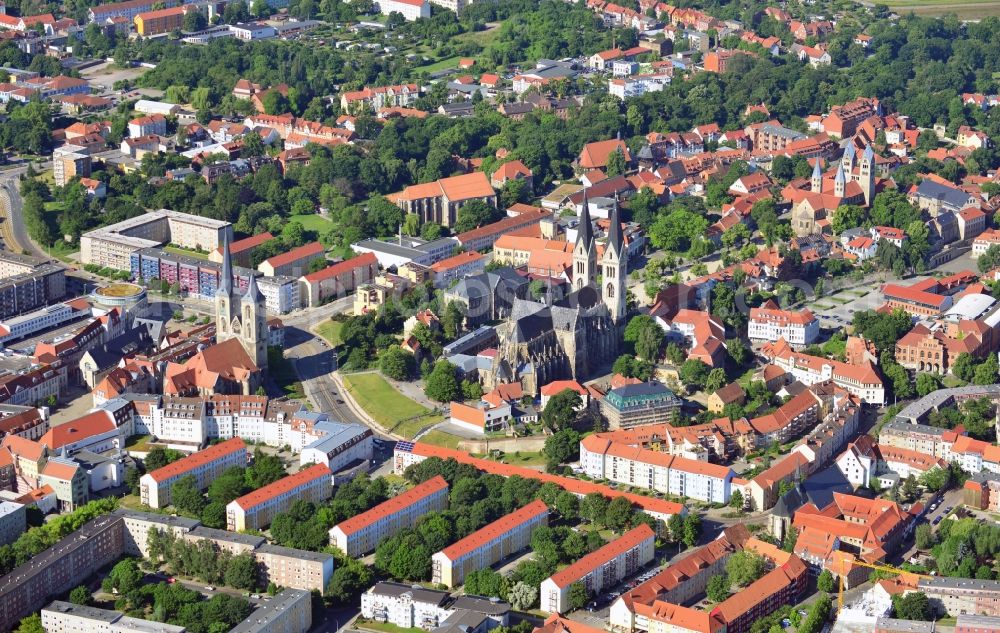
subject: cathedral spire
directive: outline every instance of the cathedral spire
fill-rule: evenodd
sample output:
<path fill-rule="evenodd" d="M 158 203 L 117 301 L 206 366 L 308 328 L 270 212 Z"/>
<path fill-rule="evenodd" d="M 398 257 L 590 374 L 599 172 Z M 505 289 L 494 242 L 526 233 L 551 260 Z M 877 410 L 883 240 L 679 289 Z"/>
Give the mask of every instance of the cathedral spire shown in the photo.
<path fill-rule="evenodd" d="M 228 231 L 224 236 L 223 241 L 222 254 L 223 258 L 221 276 L 218 289 L 216 295 L 223 295 L 229 297 L 232 293 L 232 272 L 231 255 L 228 235 Z"/>
<path fill-rule="evenodd" d="M 616 195 L 612 212 L 610 218 L 610 223 L 607 247 L 614 248 L 620 255 L 624 241 L 621 227 L 620 210 L 618 196 Z"/>
<path fill-rule="evenodd" d="M 583 192 L 582 210 L 578 232 L 577 243 L 580 244 L 582 243 L 585 249 L 589 250 L 592 246 L 593 240 L 592 224 L 589 209 L 588 193 L 586 187 Z"/>
<path fill-rule="evenodd" d="M 262 292 L 260 291 L 256 281 L 256 275 L 251 274 L 246 292 L 245 293 L 242 298 L 242 302 L 256 304 L 262 302 L 264 299 Z"/>

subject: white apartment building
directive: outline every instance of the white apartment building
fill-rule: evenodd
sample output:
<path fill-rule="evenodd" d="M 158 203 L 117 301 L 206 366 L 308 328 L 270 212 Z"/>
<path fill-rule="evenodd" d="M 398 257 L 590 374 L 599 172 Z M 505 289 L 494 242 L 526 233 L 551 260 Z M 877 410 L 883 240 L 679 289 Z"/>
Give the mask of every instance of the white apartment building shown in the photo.
<path fill-rule="evenodd" d="M 294 502 L 299 500 L 317 503 L 327 500 L 332 496 L 332 479 L 330 470 L 324 464 L 316 464 L 232 501 L 226 507 L 227 529 L 232 531 L 257 530 L 266 528 L 277 514 L 288 510 Z"/>
<path fill-rule="evenodd" d="M 269 601 L 257 604 L 251 614 L 243 621 L 228 632 L 230 633 L 305 633 L 310 630 L 312 623 L 312 602 L 310 592 L 298 589 L 284 589 L 276 595 Z"/>
<path fill-rule="evenodd" d="M 108 610 L 61 601 L 54 601 L 40 612 L 42 628 L 48 633 L 185 633 L 185 627 L 157 622 L 153 622 L 127 616 L 119 611 Z"/>
<path fill-rule="evenodd" d="M 198 249 L 209 252 L 218 248 L 226 237 L 232 241 L 232 225 L 228 222 L 165 209 L 161 209 L 90 231 L 81 236 L 81 262 L 126 271 L 131 269 L 130 255 L 135 251 L 167 244 L 174 244 L 183 248 Z"/>
<path fill-rule="evenodd" d="M 809 345 L 818 338 L 820 331 L 819 322 L 810 310 L 806 309 L 799 311 L 782 310 L 774 301 L 770 300 L 758 308 L 751 308 L 748 326 L 748 335 L 751 340 L 776 341 L 783 338 L 792 345 Z"/>
<path fill-rule="evenodd" d="M 92 310 L 89 305 L 77 307 L 68 303 L 62 303 L 49 306 L 4 320 L 0 324 L 0 344 L 26 337 L 35 333 L 54 328 L 70 321 L 87 317 L 92 315 Z"/>
<path fill-rule="evenodd" d="M 728 503 L 731 494 L 734 472 L 728 467 L 610 441 L 596 436 L 589 436 L 580 441 L 580 463 L 585 473 L 595 479 L 604 479 L 662 493 L 687 497 L 711 503 Z"/>
<path fill-rule="evenodd" d="M 418 585 L 410 585 L 392 582 L 378 582 L 361 596 L 361 616 L 367 619 L 390 624 L 407 629 L 420 627 L 426 630 L 435 628 L 451 614 L 451 610 L 444 607 L 450 600 L 449 592 L 426 589 Z"/>
<path fill-rule="evenodd" d="M 306 551 L 269 544 L 264 544 L 254 550 L 254 557 L 259 567 L 262 582 L 271 582 L 280 587 L 289 587 L 300 590 L 325 592 L 327 585 L 333 574 L 334 562 L 332 555 L 326 553 Z"/>
<path fill-rule="evenodd" d="M 407 528 L 413 527 L 418 519 L 427 513 L 447 509 L 449 500 L 448 484 L 442 476 L 437 476 L 367 511 L 336 525 L 330 531 L 330 539 L 332 544 L 349 556 L 357 558 L 375 549 L 381 541 Z"/>
<path fill-rule="evenodd" d="M 540 608 L 548 613 L 564 613 L 570 610 L 569 599 L 569 590 L 571 585 L 578 582 L 582 583 L 591 595 L 597 595 L 604 589 L 615 585 L 623 579 L 633 575 L 653 560 L 655 552 L 655 533 L 648 525 L 642 524 L 555 574 L 543 581 L 540 587 Z"/>
<path fill-rule="evenodd" d="M 481 401 L 472 406 L 457 402 L 450 403 L 450 423 L 475 433 L 483 434 L 503 431 L 510 423 L 512 411 L 511 405 L 506 402 L 500 402 L 499 406 L 493 406 L 485 401 Z"/>
<path fill-rule="evenodd" d="M 302 453 L 307 447 L 317 449 L 300 463 L 326 463 L 333 470 L 340 470 L 342 463 L 355 459 L 371 459 L 371 431 L 364 425 L 336 423 L 329 420 L 327 414 L 307 411 L 302 403 L 271 400 L 264 396 L 215 395 L 206 397 L 155 396 L 139 410 L 133 421 L 133 433 L 154 435 L 163 443 L 178 450 L 195 451 L 212 439 L 230 439 L 235 437 L 276 447 L 289 446 L 293 452 Z M 328 461 L 342 452 L 337 449 L 345 444 L 345 448 L 357 447 L 340 460 Z M 320 452 L 332 453 L 326 460 L 319 458 Z"/>
<path fill-rule="evenodd" d="M 133 119 L 128 123 L 129 137 L 137 137 L 149 135 L 165 136 L 167 132 L 167 122 L 166 117 L 161 114 L 151 114 Z"/>
<path fill-rule="evenodd" d="M 378 0 L 377 5 L 381 14 L 388 15 L 394 12 L 400 13 L 408 21 L 414 21 L 421 18 L 429 18 L 431 14 L 430 3 L 426 0 Z"/>
<path fill-rule="evenodd" d="M 622 100 L 632 97 L 637 97 L 650 92 L 658 92 L 663 90 L 665 86 L 669 85 L 672 79 L 671 74 L 648 74 L 628 77 L 614 78 L 608 80 L 608 92 Z"/>
<path fill-rule="evenodd" d="M 881 378 L 870 363 L 855 365 L 811 355 L 796 353 L 783 339 L 772 345 L 765 345 L 762 351 L 763 355 L 772 359 L 772 363 L 791 375 L 795 379 L 808 386 L 831 379 L 838 386 L 859 397 L 863 402 L 880 406 L 885 404 L 885 389 Z"/>
<path fill-rule="evenodd" d="M 246 467 L 249 457 L 246 445 L 241 438 L 233 438 L 207 448 L 144 475 L 140 479 L 140 496 L 143 503 L 153 508 L 160 508 L 170 505 L 172 488 L 175 483 L 182 478 L 190 475 L 195 477 L 198 489 L 204 490 L 228 468 L 236 466 Z"/>
<path fill-rule="evenodd" d="M 488 567 L 529 546 L 534 529 L 548 525 L 548 509 L 544 502 L 537 499 L 523 507 L 491 523 L 440 551 L 432 556 L 432 581 L 451 588 L 463 584 L 465 576 L 470 572 Z"/>

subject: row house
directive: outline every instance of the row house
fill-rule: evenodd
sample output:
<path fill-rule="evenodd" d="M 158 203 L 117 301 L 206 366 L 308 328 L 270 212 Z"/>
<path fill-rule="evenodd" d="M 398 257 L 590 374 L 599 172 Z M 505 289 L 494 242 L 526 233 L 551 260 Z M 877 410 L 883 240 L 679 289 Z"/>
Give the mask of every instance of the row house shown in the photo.
<path fill-rule="evenodd" d="M 542 500 L 536 500 L 489 524 L 432 555 L 432 582 L 452 588 L 462 584 L 469 573 L 489 567 L 528 547 L 533 533 L 537 528 L 548 526 L 548 508 Z"/>
<path fill-rule="evenodd" d="M 189 475 L 194 476 L 198 490 L 204 490 L 229 467 L 245 467 L 249 460 L 246 444 L 239 438 L 232 438 L 145 474 L 140 479 L 140 498 L 143 504 L 153 508 L 160 508 L 171 504 L 171 494 L 173 485 L 180 479 Z"/>
<path fill-rule="evenodd" d="M 396 496 L 361 514 L 355 516 L 334 526 L 330 531 L 330 543 L 349 556 L 356 558 L 375 550 L 382 541 L 407 528 L 412 528 L 421 517 L 430 512 L 437 512 L 447 508 L 449 500 L 447 482 L 439 475 Z"/>
<path fill-rule="evenodd" d="M 863 435 L 848 445 L 847 449 L 837 458 L 836 465 L 851 484 L 860 487 L 867 487 L 872 478 L 878 478 L 880 482 L 888 483 L 884 488 L 891 488 L 894 484 L 911 476 L 918 478 L 925 473 L 936 468 L 944 468 L 948 465 L 943 459 L 927 454 L 900 447 L 877 444 L 871 436 Z"/>
<path fill-rule="evenodd" d="M 332 496 L 332 480 L 330 468 L 322 464 L 315 464 L 248 494 L 234 500 L 226 506 L 227 529 L 231 531 L 258 530 L 266 528 L 277 514 L 287 511 L 296 501 L 306 501 L 319 504 Z"/>
<path fill-rule="evenodd" d="M 580 583 L 587 589 L 588 595 L 596 596 L 606 589 L 614 586 L 624 579 L 632 576 L 653 560 L 655 552 L 655 533 L 648 525 L 642 524 L 595 551 L 588 554 L 574 563 L 543 581 L 540 588 L 542 610 L 551 613 L 564 613 L 571 610 L 569 599 L 570 587 L 575 583 Z"/>
<path fill-rule="evenodd" d="M 358 91 L 349 91 L 342 94 L 340 103 L 342 112 L 353 112 L 360 108 L 370 108 L 373 112 L 388 107 L 407 107 L 417 100 L 421 94 L 421 88 L 416 84 L 403 84 L 380 87 L 367 87 Z"/>

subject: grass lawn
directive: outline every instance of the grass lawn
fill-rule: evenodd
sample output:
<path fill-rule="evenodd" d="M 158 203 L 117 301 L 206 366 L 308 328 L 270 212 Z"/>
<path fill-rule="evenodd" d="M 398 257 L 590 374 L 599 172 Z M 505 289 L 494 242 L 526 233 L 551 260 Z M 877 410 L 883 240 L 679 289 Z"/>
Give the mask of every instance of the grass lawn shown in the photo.
<path fill-rule="evenodd" d="M 209 254 L 170 245 L 163 247 L 167 252 L 190 257 L 207 261 L 209 258 Z"/>
<path fill-rule="evenodd" d="M 950 375 L 945 375 L 942 379 L 942 383 L 944 387 L 949 388 L 964 386 L 965 382 L 954 376 Z"/>
<path fill-rule="evenodd" d="M 458 65 L 460 58 L 457 56 L 441 60 L 437 62 L 423 66 L 418 67 L 416 70 L 423 70 L 429 72 L 434 72 L 447 69 L 456 68 Z"/>
<path fill-rule="evenodd" d="M 544 466 L 548 459 L 539 451 L 535 452 L 525 451 L 520 451 L 516 453 L 505 453 L 503 457 L 503 461 L 508 464 L 519 466 Z"/>
<path fill-rule="evenodd" d="M 125 448 L 138 452 L 149 452 L 153 447 L 158 445 L 151 443 L 152 437 L 151 435 L 135 435 L 137 436 L 132 436 L 127 439 Z"/>
<path fill-rule="evenodd" d="M 458 445 L 462 438 L 450 434 L 440 430 L 435 429 L 420 438 L 420 442 L 448 448 L 457 449 Z"/>
<path fill-rule="evenodd" d="M 333 223 L 318 215 L 313 214 L 311 215 L 299 215 L 290 217 L 288 221 L 298 223 L 302 225 L 304 229 L 321 234 L 326 232 L 333 228 Z"/>
<path fill-rule="evenodd" d="M 942 15 L 948 13 L 955 13 L 961 19 L 975 19 L 993 15 L 1000 15 L 1000 2 L 992 0 L 884 0 L 891 10 L 901 14 L 905 14 L 911 11 L 919 15 L 926 16 Z"/>
<path fill-rule="evenodd" d="M 834 307 L 833 305 L 826 303 L 816 302 L 811 305 L 811 308 L 825 310 Z"/>
<path fill-rule="evenodd" d="M 335 347 L 341 344 L 340 332 L 343 326 L 343 323 L 339 321 L 329 320 L 317 326 L 317 333 L 325 339 L 330 345 Z"/>
<path fill-rule="evenodd" d="M 372 622 L 366 621 L 362 622 L 359 618 L 355 623 L 358 629 L 377 631 L 381 633 L 424 633 L 422 628 L 408 628 L 400 627 L 391 623 Z"/>
<path fill-rule="evenodd" d="M 405 437 L 412 437 L 422 429 L 443 419 L 439 414 L 435 414 L 430 410 L 404 396 L 377 373 L 344 375 L 344 383 L 348 390 L 362 408 L 383 427 Z"/>

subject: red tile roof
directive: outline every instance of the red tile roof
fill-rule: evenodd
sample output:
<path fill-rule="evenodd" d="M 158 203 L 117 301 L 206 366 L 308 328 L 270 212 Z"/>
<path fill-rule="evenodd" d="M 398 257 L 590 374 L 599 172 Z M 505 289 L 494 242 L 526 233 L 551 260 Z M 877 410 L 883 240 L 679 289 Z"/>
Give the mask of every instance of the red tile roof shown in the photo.
<path fill-rule="evenodd" d="M 231 254 L 236 254 L 260 245 L 274 238 L 270 232 L 266 232 L 233 242 L 229 246 Z M 215 249 L 216 253 L 222 254 L 222 246 Z"/>
<path fill-rule="evenodd" d="M 537 499 L 515 511 L 489 524 L 440 551 L 448 560 L 453 561 L 495 540 L 542 515 L 548 515 L 548 508 L 543 501 Z"/>
<path fill-rule="evenodd" d="M 484 472 L 510 477 L 515 475 L 540 481 L 554 483 L 569 492 L 581 496 L 592 493 L 597 493 L 609 498 L 624 497 L 645 511 L 663 515 L 683 514 L 687 511 L 683 504 L 655 498 L 619 491 L 604 485 L 541 472 L 526 468 L 474 457 L 462 451 L 418 442 L 414 442 L 412 453 L 426 458 L 435 457 L 446 460 L 453 459 L 460 463 L 469 464 Z"/>
<path fill-rule="evenodd" d="M 241 438 L 236 437 L 211 446 L 165 466 L 148 473 L 156 482 L 162 482 L 191 471 L 200 466 L 204 465 L 241 450 L 246 451 L 246 444 Z"/>
<path fill-rule="evenodd" d="M 374 253 L 365 253 L 356 257 L 337 263 L 315 272 L 309 274 L 302 277 L 309 282 L 317 282 L 336 277 L 340 275 L 366 266 L 377 265 L 377 258 Z"/>
<path fill-rule="evenodd" d="M 325 250 L 324 246 L 319 242 L 312 242 L 312 243 L 301 246 L 292 250 L 270 258 L 264 261 L 269 265 L 276 268 L 283 265 L 290 264 L 304 258 L 310 257 L 323 254 Z"/>
<path fill-rule="evenodd" d="M 66 445 L 98 435 L 116 430 L 115 422 L 105 410 L 99 410 L 67 423 L 53 427 L 39 439 L 39 444 L 44 444 L 51 450 L 56 451 Z"/>
<path fill-rule="evenodd" d="M 294 474 L 285 477 L 253 492 L 238 498 L 234 502 L 246 511 L 262 504 L 279 495 L 286 493 L 324 477 L 330 478 L 332 472 L 325 464 L 316 464 Z"/>
<path fill-rule="evenodd" d="M 648 540 L 651 542 L 655 539 L 655 535 L 649 525 L 643 524 L 625 533 L 619 538 L 588 554 L 571 565 L 551 576 L 551 580 L 555 583 L 557 587 L 564 588 L 585 577 L 594 570 Z"/>
<path fill-rule="evenodd" d="M 425 498 L 430 495 L 448 489 L 448 483 L 439 475 L 418 485 L 413 488 L 394 497 L 363 513 L 346 520 L 337 525 L 346 536 L 355 533 L 380 519 L 393 515 Z"/>

